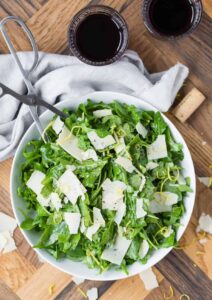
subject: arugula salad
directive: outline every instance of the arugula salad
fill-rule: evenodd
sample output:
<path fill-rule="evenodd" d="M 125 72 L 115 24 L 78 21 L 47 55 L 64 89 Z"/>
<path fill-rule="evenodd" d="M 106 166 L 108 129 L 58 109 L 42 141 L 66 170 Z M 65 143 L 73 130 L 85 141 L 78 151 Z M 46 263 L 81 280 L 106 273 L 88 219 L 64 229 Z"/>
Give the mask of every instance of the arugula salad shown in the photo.
<path fill-rule="evenodd" d="M 182 146 L 174 140 L 169 128 L 159 112 L 143 111 L 132 105 L 122 104 L 116 101 L 109 104 L 97 103 L 87 100 L 86 104 L 80 104 L 75 112 L 64 110 L 69 116 L 63 120 L 55 116 L 45 130 L 49 138 L 48 144 L 41 139 L 29 141 L 23 153 L 25 160 L 21 167 L 21 184 L 18 189 L 18 195 L 27 203 L 27 211 L 23 212 L 25 219 L 20 226 L 26 230 L 34 230 L 40 232 L 40 239 L 34 247 L 45 249 L 57 259 L 66 258 L 76 261 L 82 261 L 87 264 L 89 268 L 97 268 L 101 273 L 111 267 L 121 269 L 127 273 L 127 267 L 136 261 L 145 264 L 154 250 L 176 245 L 176 233 L 180 224 L 180 220 L 185 211 L 183 200 L 187 192 L 191 192 L 190 179 L 183 177 L 181 163 L 184 157 Z"/>

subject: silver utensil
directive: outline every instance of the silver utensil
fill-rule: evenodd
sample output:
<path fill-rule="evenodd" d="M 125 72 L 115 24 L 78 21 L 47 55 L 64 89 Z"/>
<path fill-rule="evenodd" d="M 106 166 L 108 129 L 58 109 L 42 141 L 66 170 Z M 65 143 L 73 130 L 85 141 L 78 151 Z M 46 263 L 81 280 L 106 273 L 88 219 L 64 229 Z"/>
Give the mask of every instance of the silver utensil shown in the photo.
<path fill-rule="evenodd" d="M 37 106 L 41 106 L 45 107 L 61 117 L 65 118 L 67 115 L 45 101 L 36 95 L 36 91 L 31 82 L 31 76 L 37 65 L 39 56 L 38 55 L 38 49 L 34 38 L 31 32 L 24 22 L 20 18 L 12 16 L 5 17 L 0 23 L 0 30 L 3 36 L 9 50 L 23 77 L 23 79 L 27 87 L 28 91 L 27 95 L 21 95 L 17 93 L 1 83 L 0 84 L 0 96 L 8 94 L 14 97 L 23 103 L 28 105 L 30 112 L 40 134 L 43 138 L 43 130 L 37 111 Z M 31 44 L 33 53 L 34 53 L 34 58 L 33 63 L 30 69 L 25 69 L 22 64 L 17 54 L 13 44 L 6 30 L 5 26 L 10 20 L 18 24 L 26 34 Z M 49 139 L 44 133 L 44 140 L 45 142 Z"/>

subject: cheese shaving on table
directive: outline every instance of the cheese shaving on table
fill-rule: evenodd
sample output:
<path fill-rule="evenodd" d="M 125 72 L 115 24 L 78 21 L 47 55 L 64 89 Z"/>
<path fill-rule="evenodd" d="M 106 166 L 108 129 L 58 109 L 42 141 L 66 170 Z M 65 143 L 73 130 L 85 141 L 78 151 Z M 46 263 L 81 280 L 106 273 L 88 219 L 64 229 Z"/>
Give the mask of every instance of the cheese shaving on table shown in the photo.
<path fill-rule="evenodd" d="M 103 117 L 112 115 L 112 110 L 110 109 L 101 109 L 103 110 L 99 110 L 93 111 L 93 115 L 97 118 L 101 118 Z"/>
<path fill-rule="evenodd" d="M 147 241 L 145 240 L 143 240 L 140 246 L 139 253 L 139 257 L 142 259 L 145 257 L 149 250 L 149 245 Z"/>
<path fill-rule="evenodd" d="M 99 137 L 97 133 L 94 130 L 87 133 L 88 138 L 96 150 L 102 150 L 116 143 L 115 140 L 112 135 L 107 135 L 107 136 L 103 138 Z"/>
<path fill-rule="evenodd" d="M 108 178 L 103 182 L 102 186 L 103 190 L 102 205 L 102 209 L 117 210 L 123 201 L 124 195 L 123 193 L 126 188 L 127 188 L 124 182 L 118 181 L 119 180 L 113 181 L 112 181 Z"/>
<path fill-rule="evenodd" d="M 204 213 L 202 213 L 200 217 L 198 223 L 199 221 L 199 223 L 196 229 L 196 232 L 200 232 L 201 230 L 206 232 L 210 234 L 212 234 L 212 216 L 208 215 L 207 215 Z"/>
<path fill-rule="evenodd" d="M 167 157 L 168 156 L 166 142 L 165 135 L 158 135 L 158 136 L 154 142 L 150 145 L 147 148 L 147 154 L 148 160 L 153 160 Z"/>
<path fill-rule="evenodd" d="M 62 121 L 61 120 L 59 116 L 54 120 L 54 121 L 52 125 L 52 129 L 54 130 L 56 134 L 59 134 L 62 130 L 64 126 L 64 122 Z"/>
<path fill-rule="evenodd" d="M 88 289 L 86 295 L 87 293 L 88 300 L 97 300 L 98 298 L 98 292 L 97 288 L 93 287 L 94 288 Z"/>
<path fill-rule="evenodd" d="M 151 290 L 158 287 L 159 286 L 156 276 L 152 270 L 152 268 L 150 268 L 140 273 L 139 275 L 144 284 L 146 290 Z"/>
<path fill-rule="evenodd" d="M 79 227 L 81 218 L 81 214 L 79 213 L 68 212 L 64 212 L 64 219 L 69 228 L 69 229 L 70 234 L 77 234 L 78 232 Z"/>
<path fill-rule="evenodd" d="M 207 187 L 211 187 L 212 185 L 212 177 L 198 177 L 200 182 L 202 183 Z"/>
<path fill-rule="evenodd" d="M 77 285 L 78 285 L 84 282 L 86 280 L 84 278 L 74 277 L 72 277 L 72 281 Z"/>
<path fill-rule="evenodd" d="M 135 167 L 133 165 L 131 160 L 125 157 L 123 157 L 119 156 L 115 161 L 115 163 L 119 165 L 124 168 L 127 172 L 132 173 L 135 169 Z"/>
<path fill-rule="evenodd" d="M 11 235 L 12 235 L 14 231 L 17 226 L 17 224 L 16 220 L 8 215 L 7 215 L 2 212 L 0 212 L 0 232 L 5 231 L 9 231 Z"/>
<path fill-rule="evenodd" d="M 207 243 L 208 239 L 206 238 L 202 238 L 204 239 L 200 239 L 199 241 L 200 245 L 201 243 L 202 245 Z"/>
<path fill-rule="evenodd" d="M 15 229 L 17 226 L 17 224 L 16 220 L 9 216 L 1 212 L 0 213 L 0 253 L 7 253 L 12 251 L 16 249 L 17 248 L 15 244 L 15 242 L 13 238 L 13 233 Z"/>
<path fill-rule="evenodd" d="M 120 265 L 123 259 L 129 248 L 132 241 L 127 239 L 123 236 L 119 234 L 116 239 L 115 244 L 105 248 L 101 256 L 101 258 L 110 262 L 117 265 Z"/>
<path fill-rule="evenodd" d="M 83 199 L 84 201 L 85 197 L 86 190 L 77 177 L 69 168 L 68 170 L 66 170 L 58 180 L 57 184 L 59 189 L 64 193 L 72 204 L 76 204 L 78 197 L 81 197 L 82 201 Z"/>
<path fill-rule="evenodd" d="M 87 151 L 83 151 L 83 150 L 79 148 L 78 143 L 78 138 L 74 135 L 71 132 L 68 128 L 64 126 L 57 140 L 57 144 L 61 146 L 66 152 L 76 159 L 81 162 L 81 161 L 89 159 L 98 160 L 97 154 L 96 153 L 94 149 L 88 149 Z"/>
<path fill-rule="evenodd" d="M 139 134 L 144 138 L 146 137 L 148 132 L 146 128 L 139 122 L 136 124 L 136 129 Z"/>

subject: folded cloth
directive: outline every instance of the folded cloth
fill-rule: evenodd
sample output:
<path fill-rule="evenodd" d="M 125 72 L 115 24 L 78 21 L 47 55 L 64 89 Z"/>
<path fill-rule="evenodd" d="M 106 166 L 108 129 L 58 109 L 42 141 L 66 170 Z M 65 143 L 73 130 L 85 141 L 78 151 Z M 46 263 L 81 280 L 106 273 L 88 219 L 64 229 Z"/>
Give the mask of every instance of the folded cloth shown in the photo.
<path fill-rule="evenodd" d="M 109 65 L 98 67 L 87 65 L 78 60 L 77 57 L 39 52 L 39 62 L 36 69 L 31 76 L 31 80 L 38 94 L 45 100 L 52 104 L 75 97 L 80 97 L 95 91 L 107 91 L 120 92 L 135 96 L 151 104 L 161 111 L 167 111 L 174 101 L 176 95 L 188 74 L 188 68 L 179 63 L 162 73 L 149 74 L 146 70 L 141 59 L 134 51 L 128 50 L 119 61 Z M 10 96 L 6 95 L 0 98 L 0 161 L 11 157 L 19 143 L 22 136 L 32 122 L 28 107 Z M 27 90 L 19 71 L 10 54 L 0 56 L 0 82 L 8 86 L 12 89 L 21 94 L 26 94 Z M 33 59 L 33 52 L 19 52 L 18 55 L 25 68 L 28 69 Z"/>

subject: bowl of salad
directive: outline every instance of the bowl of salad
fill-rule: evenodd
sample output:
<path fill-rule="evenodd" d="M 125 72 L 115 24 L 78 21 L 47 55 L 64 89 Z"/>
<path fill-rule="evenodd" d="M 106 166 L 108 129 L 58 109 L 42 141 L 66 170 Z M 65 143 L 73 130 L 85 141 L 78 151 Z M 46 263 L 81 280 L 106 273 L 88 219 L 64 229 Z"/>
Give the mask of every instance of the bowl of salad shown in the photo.
<path fill-rule="evenodd" d="M 190 153 L 182 136 L 172 123 L 162 114 L 150 105 L 137 98 L 123 94 L 108 92 L 97 92 L 80 98 L 68 100 L 58 104 L 57 107 L 65 111 L 69 116 L 64 120 L 47 111 L 40 117 L 48 139 L 47 143 L 41 138 L 34 124 L 28 129 L 19 145 L 14 158 L 11 174 L 11 194 L 14 213 L 26 239 L 42 258 L 57 268 L 74 276 L 95 280 L 114 280 L 124 278 L 141 272 L 154 265 L 170 252 L 176 245 L 186 228 L 191 216 L 195 199 L 195 173 Z"/>

